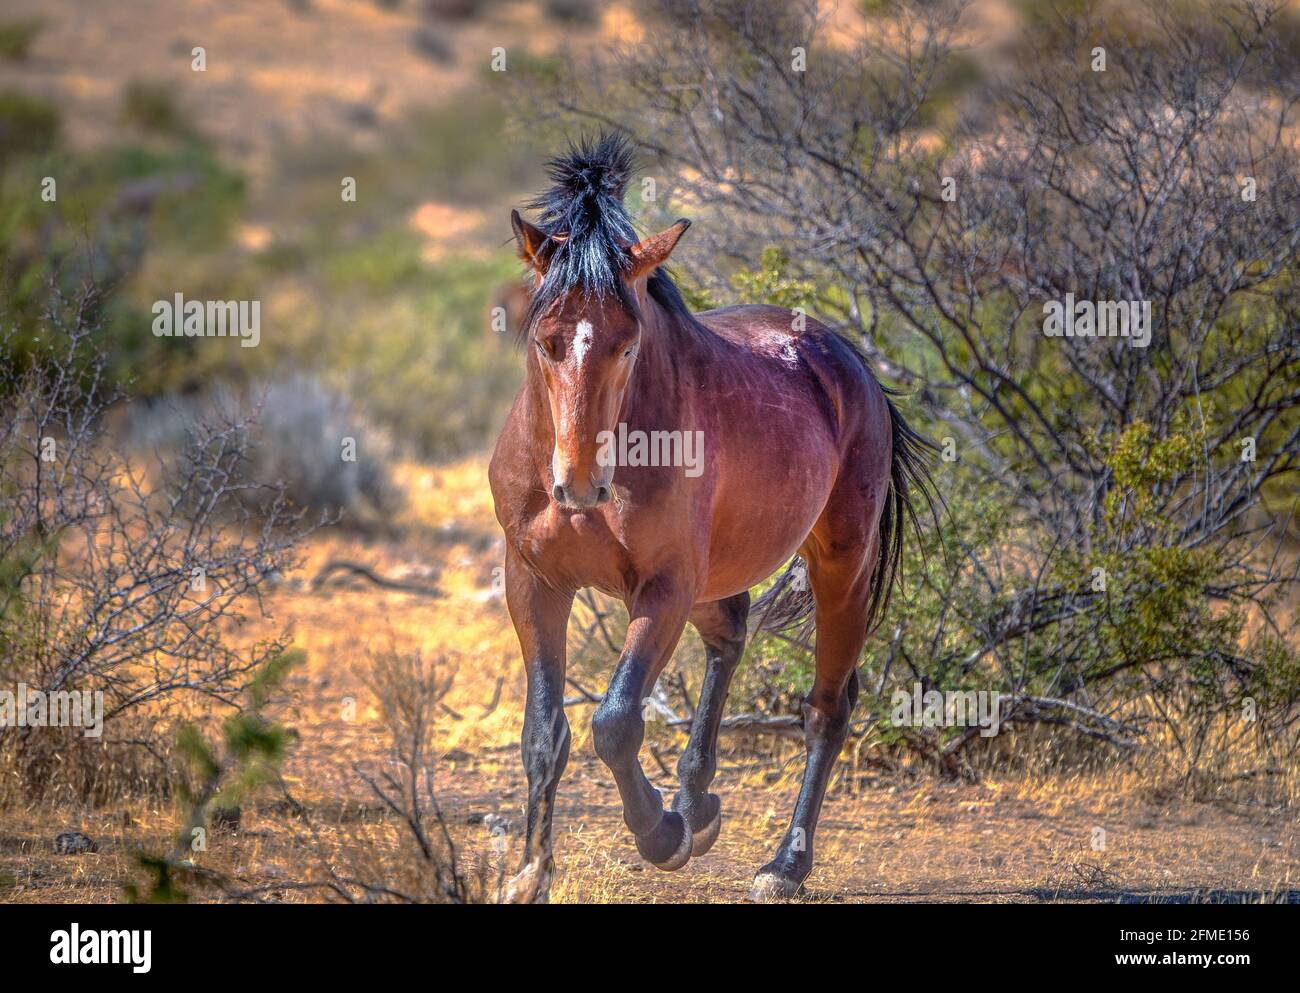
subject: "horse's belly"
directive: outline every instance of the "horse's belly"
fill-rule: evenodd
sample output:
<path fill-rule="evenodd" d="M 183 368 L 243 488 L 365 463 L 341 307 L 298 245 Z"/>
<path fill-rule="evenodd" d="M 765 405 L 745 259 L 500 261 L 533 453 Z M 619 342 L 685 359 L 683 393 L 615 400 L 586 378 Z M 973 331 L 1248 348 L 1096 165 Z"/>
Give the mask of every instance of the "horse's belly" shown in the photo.
<path fill-rule="evenodd" d="M 729 472 L 715 499 L 707 575 L 701 601 L 710 601 L 745 591 L 768 578 L 799 549 L 824 509 L 834 478 L 833 448 L 810 445 L 811 452 L 823 451 L 825 457 L 808 459 L 788 458 L 784 474 L 769 471 L 763 475 L 764 485 L 753 485 L 745 472 Z"/>

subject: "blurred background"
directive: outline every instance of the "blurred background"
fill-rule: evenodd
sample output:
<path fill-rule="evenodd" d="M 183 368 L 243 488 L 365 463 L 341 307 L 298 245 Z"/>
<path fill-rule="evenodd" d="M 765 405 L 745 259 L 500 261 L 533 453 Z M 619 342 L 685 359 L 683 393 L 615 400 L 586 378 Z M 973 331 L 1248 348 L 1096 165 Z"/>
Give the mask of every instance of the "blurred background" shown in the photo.
<path fill-rule="evenodd" d="M 489 297 L 518 271 L 506 242 L 508 209 L 537 183 L 539 148 L 507 120 L 505 74 L 491 72 L 490 49 L 503 45 L 517 61 L 551 59 L 562 40 L 580 45 L 619 30 L 620 14 L 600 5 L 407 2 L 133 3 L 7 3 L 0 38 L 1 119 L 6 195 L 3 225 L 10 312 L 24 321 L 42 310 L 51 272 L 69 286 L 90 275 L 105 289 L 100 304 L 116 375 L 131 379 L 136 397 L 191 395 L 221 383 L 257 384 L 292 373 L 316 383 L 306 402 L 334 402 L 383 429 L 410 455 L 441 459 L 486 445 L 514 388 L 517 363 L 488 334 Z M 171 297 L 177 287 L 194 299 L 260 299 L 265 336 L 259 349 L 226 348 L 203 340 L 159 340 L 150 335 L 152 301 Z M 55 204 L 11 194 L 49 173 L 61 177 Z M 355 179 L 356 203 L 341 199 L 343 176 Z M 207 53 L 204 71 L 193 69 L 195 47 Z"/>
<path fill-rule="evenodd" d="M 515 855 L 526 788 L 517 755 L 525 683 L 501 591 L 502 546 L 486 483 L 487 456 L 524 371 L 512 334 L 523 300 L 508 215 L 546 184 L 544 162 L 574 136 L 615 127 L 637 141 L 643 172 L 627 199 L 646 231 L 684 214 L 696 222 L 674 259 L 683 293 L 698 308 L 743 302 L 802 307 L 854 337 L 935 451 L 940 505 L 906 553 L 904 591 L 863 658 L 864 698 L 827 805 L 818 899 L 1183 899 L 1202 892 L 1299 902 L 1300 641 L 1295 633 L 1300 396 L 1296 94 L 1299 5 L 991 0 L 974 4 L 541 0 L 6 0 L 0 13 L 0 672 L 8 682 L 105 693 L 105 741 L 46 730 L 0 741 L 0 900 L 232 899 L 483 900 Z M 782 832 L 801 771 L 800 708 L 812 660 L 799 638 L 758 638 L 737 677 L 724 738 L 725 834 L 708 863 L 671 876 L 642 872 L 586 726 L 621 644 L 622 607 L 584 592 L 570 634 L 574 758 L 561 792 L 556 901 L 738 899 Z M 1069 292 L 1103 298 L 1154 297 L 1162 338 L 1152 348 L 1063 352 L 1041 336 L 1041 303 Z M 668 793 L 701 678 L 701 649 L 690 631 L 655 693 L 661 717 L 647 729 L 647 774 Z M 1001 735 L 889 723 L 893 692 L 999 691 L 1013 702 Z M 259 300 L 261 341 L 155 336 L 153 305 L 180 293 L 190 300 Z M 410 825 L 437 821 L 455 845 L 432 856 Z M 1103 77 L 1089 63 L 1099 43 L 1112 60 Z M 1245 175 L 1258 177 L 1258 201 L 1240 196 Z M 1244 437 L 1260 461 L 1241 469 Z"/>

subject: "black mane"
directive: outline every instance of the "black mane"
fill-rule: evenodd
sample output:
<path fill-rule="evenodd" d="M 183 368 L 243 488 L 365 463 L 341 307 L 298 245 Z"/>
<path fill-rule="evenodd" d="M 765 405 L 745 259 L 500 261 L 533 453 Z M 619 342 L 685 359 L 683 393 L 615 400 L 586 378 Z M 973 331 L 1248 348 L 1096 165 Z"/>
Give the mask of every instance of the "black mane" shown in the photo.
<path fill-rule="evenodd" d="M 520 334 L 525 339 L 536 320 L 556 301 L 575 291 L 598 298 L 612 295 L 632 314 L 638 315 L 637 303 L 624 278 L 632 263 L 626 249 L 638 240 L 631 218 L 622 200 L 635 165 L 632 143 L 621 133 L 602 132 L 596 139 L 585 137 L 570 143 L 568 152 L 547 162 L 547 174 L 555 185 L 525 205 L 540 214 L 536 225 L 549 238 L 561 237 L 549 243 L 549 262 L 543 283 L 534 291 Z M 671 313 L 692 323 L 694 319 L 669 274 L 659 267 L 646 283 L 650 296 Z"/>

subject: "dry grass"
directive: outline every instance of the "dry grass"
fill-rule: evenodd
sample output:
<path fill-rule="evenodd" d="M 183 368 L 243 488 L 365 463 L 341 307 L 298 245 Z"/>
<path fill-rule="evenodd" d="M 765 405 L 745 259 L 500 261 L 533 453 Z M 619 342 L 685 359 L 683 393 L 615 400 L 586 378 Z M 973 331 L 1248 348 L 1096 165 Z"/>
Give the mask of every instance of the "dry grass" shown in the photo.
<path fill-rule="evenodd" d="M 404 536 L 379 543 L 344 534 L 321 535 L 307 549 L 306 564 L 277 587 L 268 599 L 275 618 L 246 625 L 236 636 L 253 640 L 288 622 L 309 660 L 293 679 L 288 721 L 302 734 L 285 767 L 285 784 L 306 818 L 270 792 L 246 809 L 238 835 L 215 835 L 201 860 L 268 898 L 295 901 L 324 897 L 295 885 L 319 877 L 321 865 L 384 864 L 399 857 L 403 832 L 358 779 L 352 764 L 383 758 L 386 747 L 381 714 L 365 683 L 368 660 L 374 653 L 421 651 L 453 679 L 435 728 L 439 800 L 466 860 L 482 855 L 493 869 L 513 864 L 527 789 L 516 749 L 523 708 L 523 680 L 512 630 L 492 578 L 502 550 L 487 491 L 484 457 L 441 467 L 402 465 L 396 475 L 409 496 L 392 533 Z M 1189 801 L 1140 764 L 1066 773 L 1031 763 L 1013 775 L 989 775 L 979 784 L 948 784 L 910 773 L 885 775 L 847 753 L 825 807 L 808 899 L 816 901 L 1197 899 L 1221 891 L 1275 894 L 1300 889 L 1300 830 L 1275 793 L 1243 780 L 1206 801 Z M 753 871 L 774 850 L 797 794 L 800 747 L 733 748 L 724 758 L 716 787 L 724 802 L 724 831 L 713 853 L 670 875 L 643 865 L 627 836 L 613 782 L 590 748 L 588 706 L 573 707 L 574 751 L 558 799 L 555 902 L 743 900 Z M 0 813 L 0 899 L 8 901 L 109 901 L 119 899 L 137 847 L 165 849 L 176 822 L 170 803 L 124 799 L 93 811 L 65 805 Z M 362 561 L 381 573 L 437 586 L 441 598 L 378 589 L 363 580 L 338 580 L 314 590 L 310 579 L 333 557 Z M 99 854 L 67 857 L 52 854 L 53 834 L 78 828 L 100 841 Z M 660 728 L 655 737 L 670 770 L 680 741 Z M 647 775 L 669 795 L 676 785 L 646 753 Z M 510 826 L 499 838 L 482 822 L 501 816 Z"/>

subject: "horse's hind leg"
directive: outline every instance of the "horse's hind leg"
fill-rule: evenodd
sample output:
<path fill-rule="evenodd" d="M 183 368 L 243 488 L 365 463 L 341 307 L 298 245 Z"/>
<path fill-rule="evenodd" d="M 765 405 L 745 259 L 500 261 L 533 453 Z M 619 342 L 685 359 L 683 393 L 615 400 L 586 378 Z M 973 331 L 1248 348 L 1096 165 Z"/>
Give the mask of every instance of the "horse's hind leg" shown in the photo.
<path fill-rule="evenodd" d="M 803 548 L 816 605 L 816 673 L 813 686 L 802 707 L 807 757 L 803 780 L 793 817 L 774 859 L 758 871 L 750 897 L 755 900 L 782 899 L 795 895 L 813 866 L 813 838 L 827 784 L 846 737 L 850 716 L 858 692 L 856 666 L 864 645 L 872 575 L 878 549 L 877 528 L 848 516 L 836 520 L 829 508 Z"/>
<path fill-rule="evenodd" d="M 716 755 L 718 734 L 730 682 L 743 652 L 750 601 L 748 591 L 720 601 L 696 604 L 688 619 L 699 632 L 706 648 L 706 671 L 688 743 L 678 763 L 680 786 L 672 808 L 685 817 L 693 833 L 693 857 L 706 853 L 717 839 L 721 823 L 721 805 L 718 797 L 707 791 L 716 773 Z"/>

